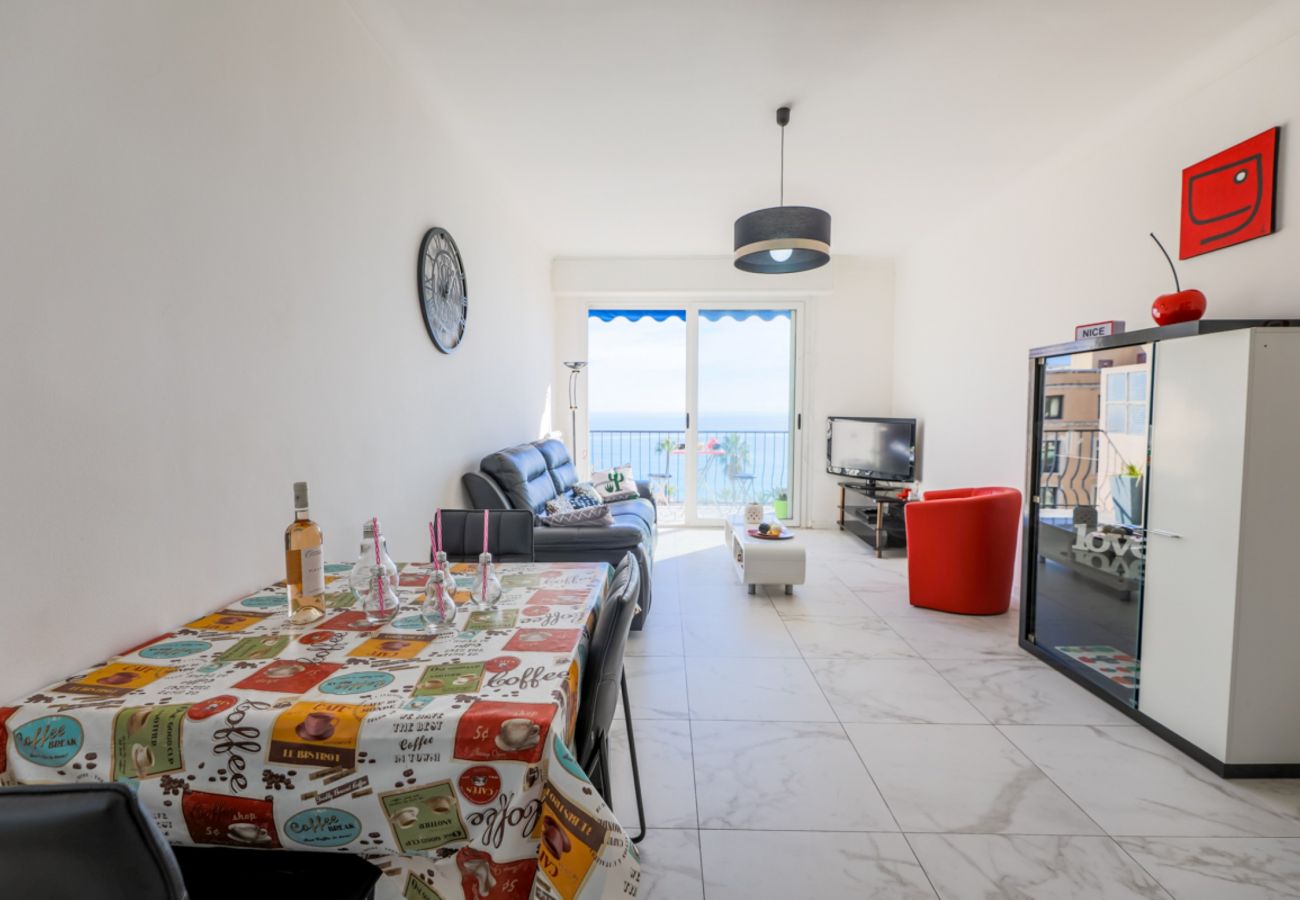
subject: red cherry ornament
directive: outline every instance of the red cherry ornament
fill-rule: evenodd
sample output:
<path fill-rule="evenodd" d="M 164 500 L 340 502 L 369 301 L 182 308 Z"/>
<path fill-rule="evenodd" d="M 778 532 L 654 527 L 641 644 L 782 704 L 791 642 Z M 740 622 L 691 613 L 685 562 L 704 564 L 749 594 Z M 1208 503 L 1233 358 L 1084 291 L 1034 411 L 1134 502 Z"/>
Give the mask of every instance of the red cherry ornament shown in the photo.
<path fill-rule="evenodd" d="M 1207 306 L 1206 296 L 1200 290 L 1192 289 L 1183 290 L 1180 286 L 1176 269 L 1168 253 L 1155 235 L 1150 234 L 1169 264 L 1175 283 L 1175 292 L 1158 296 L 1151 308 L 1152 318 L 1158 326 L 1166 326 L 1200 319 L 1205 314 Z"/>
<path fill-rule="evenodd" d="M 1207 306 L 1206 296 L 1200 290 L 1190 289 L 1161 295 L 1153 303 L 1151 310 L 1152 317 L 1158 326 L 1165 326 L 1183 322 L 1199 320 L 1205 313 Z"/>

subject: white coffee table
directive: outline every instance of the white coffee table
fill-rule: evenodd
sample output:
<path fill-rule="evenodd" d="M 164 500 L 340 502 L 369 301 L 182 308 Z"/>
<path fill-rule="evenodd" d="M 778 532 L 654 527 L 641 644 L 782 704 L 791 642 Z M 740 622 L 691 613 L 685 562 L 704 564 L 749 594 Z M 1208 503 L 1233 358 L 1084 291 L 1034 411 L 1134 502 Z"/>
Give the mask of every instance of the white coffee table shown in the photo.
<path fill-rule="evenodd" d="M 733 516 L 724 521 L 725 542 L 741 582 L 749 586 L 749 593 L 754 594 L 758 584 L 778 584 L 784 586 L 786 594 L 792 594 L 794 585 L 805 582 L 806 558 L 804 548 L 797 537 L 790 540 L 774 540 L 751 537 L 747 532 L 748 527 L 741 516 Z"/>

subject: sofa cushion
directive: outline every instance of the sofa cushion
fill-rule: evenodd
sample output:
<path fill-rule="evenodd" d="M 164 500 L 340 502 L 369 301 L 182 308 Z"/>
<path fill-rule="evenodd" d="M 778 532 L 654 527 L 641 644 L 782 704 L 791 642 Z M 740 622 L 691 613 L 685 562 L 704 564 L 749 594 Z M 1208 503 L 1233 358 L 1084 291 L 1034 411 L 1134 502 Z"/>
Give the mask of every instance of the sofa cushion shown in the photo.
<path fill-rule="evenodd" d="M 559 511 L 538 517 L 537 521 L 544 526 L 559 527 L 566 526 L 589 527 L 602 527 L 615 525 L 615 520 L 606 505 L 596 505 L 589 507 Z"/>
<path fill-rule="evenodd" d="M 562 441 L 554 439 L 545 439 L 534 444 L 545 459 L 557 494 L 563 495 L 570 491 L 578 481 L 578 475 L 567 448 Z"/>
<path fill-rule="evenodd" d="M 640 495 L 636 484 L 631 465 L 623 465 L 606 470 L 592 471 L 592 482 L 597 491 L 607 503 L 618 500 L 634 498 Z"/>
<path fill-rule="evenodd" d="M 642 546 L 647 539 L 643 526 L 621 524 L 616 521 L 615 525 L 600 528 L 564 527 L 536 528 L 534 535 L 534 543 L 539 561 L 552 560 L 582 560 L 584 551 L 621 550 L 631 550 Z"/>
<path fill-rule="evenodd" d="M 602 500 L 588 484 L 577 484 L 573 490 L 546 502 L 545 507 L 545 513 L 549 515 L 604 505 Z"/>
<path fill-rule="evenodd" d="M 614 501 L 607 504 L 609 508 L 615 517 L 634 515 L 638 517 L 648 526 L 653 526 L 656 521 L 656 510 L 653 503 L 640 497 L 633 499 Z"/>
<path fill-rule="evenodd" d="M 594 505 L 603 504 L 604 500 L 595 489 L 591 482 L 581 482 L 574 486 L 571 496 L 573 505 L 577 508 Z"/>
<path fill-rule="evenodd" d="M 498 482 L 513 507 L 538 513 L 544 510 L 546 502 L 556 497 L 557 493 L 546 459 L 537 447 L 532 444 L 522 444 L 489 455 L 481 461 L 481 468 Z"/>

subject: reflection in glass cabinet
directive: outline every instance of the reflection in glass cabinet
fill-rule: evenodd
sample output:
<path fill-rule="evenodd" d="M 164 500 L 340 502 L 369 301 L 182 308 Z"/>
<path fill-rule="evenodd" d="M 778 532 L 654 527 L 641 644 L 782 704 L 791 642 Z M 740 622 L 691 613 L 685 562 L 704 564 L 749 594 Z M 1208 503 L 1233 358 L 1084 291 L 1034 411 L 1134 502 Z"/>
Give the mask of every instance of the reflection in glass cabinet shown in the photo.
<path fill-rule="evenodd" d="M 1030 506 L 1033 564 L 1027 571 L 1033 599 L 1027 623 L 1027 637 L 1065 666 L 1130 705 L 1136 705 L 1139 671 L 1139 632 L 1145 556 L 1144 499 L 1148 462 L 1148 433 L 1153 345 L 1148 343 L 1046 358 L 1036 360 L 1034 499 Z"/>

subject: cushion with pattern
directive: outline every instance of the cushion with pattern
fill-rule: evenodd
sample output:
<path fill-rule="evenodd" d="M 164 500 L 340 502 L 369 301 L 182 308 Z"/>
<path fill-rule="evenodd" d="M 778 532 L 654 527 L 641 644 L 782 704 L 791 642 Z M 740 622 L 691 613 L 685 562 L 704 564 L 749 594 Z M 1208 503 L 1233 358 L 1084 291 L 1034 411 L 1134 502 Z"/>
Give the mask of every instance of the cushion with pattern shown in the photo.
<path fill-rule="evenodd" d="M 573 508 L 585 508 L 602 504 L 604 501 L 593 485 L 589 481 L 575 485 L 570 495 L 570 502 Z"/>
<path fill-rule="evenodd" d="M 540 522 L 544 525 L 549 526 L 610 526 L 615 523 L 611 512 L 608 507 L 603 504 L 570 510 L 539 517 Z"/>
<path fill-rule="evenodd" d="M 598 472 L 593 472 L 592 481 L 595 489 L 605 503 L 621 500 L 636 498 L 639 494 L 632 471 L 631 465 L 625 465 Z"/>

